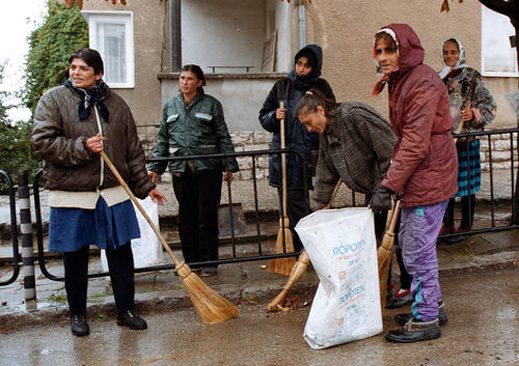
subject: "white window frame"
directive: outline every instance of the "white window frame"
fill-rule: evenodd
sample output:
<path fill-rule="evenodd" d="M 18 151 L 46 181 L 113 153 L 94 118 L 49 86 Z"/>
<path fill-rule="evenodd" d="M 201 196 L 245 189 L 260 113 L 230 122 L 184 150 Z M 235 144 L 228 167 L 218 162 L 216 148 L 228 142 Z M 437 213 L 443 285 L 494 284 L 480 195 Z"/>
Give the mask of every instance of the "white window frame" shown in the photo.
<path fill-rule="evenodd" d="M 97 42 L 97 25 L 101 23 L 104 24 L 123 24 L 125 27 L 125 47 L 127 51 L 126 60 L 127 65 L 126 76 L 127 83 L 113 83 L 108 82 L 109 86 L 113 88 L 135 88 L 135 67 L 134 44 L 134 35 L 133 12 L 129 11 L 89 11 L 82 11 L 82 13 L 89 25 L 89 39 L 90 47 L 99 51 L 104 60 L 105 56 L 104 51 Z"/>
<path fill-rule="evenodd" d="M 516 49 L 510 47 L 509 35 L 515 35 L 515 31 L 508 17 L 493 11 L 482 5 L 481 4 L 482 16 L 481 20 L 482 24 L 481 29 L 481 70 L 483 76 L 498 77 L 518 77 L 519 73 L 517 69 L 517 58 Z M 503 47 L 503 54 L 510 51 L 514 70 L 514 72 L 501 71 L 487 71 L 485 63 L 485 53 L 489 44 L 496 45 L 495 41 L 497 38 L 499 47 Z M 499 33 L 498 36 L 493 32 L 496 28 Z M 490 39 L 488 32 L 492 32 L 492 39 Z M 505 28 L 505 34 L 501 33 L 503 28 Z M 508 47 L 506 51 L 504 47 Z"/>

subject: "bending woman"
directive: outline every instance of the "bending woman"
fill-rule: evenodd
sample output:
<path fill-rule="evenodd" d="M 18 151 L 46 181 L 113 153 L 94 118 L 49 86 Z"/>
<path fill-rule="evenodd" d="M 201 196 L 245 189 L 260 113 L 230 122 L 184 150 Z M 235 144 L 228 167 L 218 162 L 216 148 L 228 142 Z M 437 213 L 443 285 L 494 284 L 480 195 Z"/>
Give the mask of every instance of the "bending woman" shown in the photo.
<path fill-rule="evenodd" d="M 320 147 L 313 198 L 317 208 L 322 208 L 331 198 L 332 192 L 339 178 L 352 190 L 366 195 L 366 205 L 389 169 L 396 138 L 389 124 L 379 113 L 366 103 L 351 101 L 340 104 L 326 98 L 323 93 L 315 89 L 311 89 L 300 101 L 296 110 L 296 116 L 309 132 L 315 132 L 320 134 Z M 381 240 L 386 221 L 387 211 L 375 213 L 375 225 L 377 238 Z"/>

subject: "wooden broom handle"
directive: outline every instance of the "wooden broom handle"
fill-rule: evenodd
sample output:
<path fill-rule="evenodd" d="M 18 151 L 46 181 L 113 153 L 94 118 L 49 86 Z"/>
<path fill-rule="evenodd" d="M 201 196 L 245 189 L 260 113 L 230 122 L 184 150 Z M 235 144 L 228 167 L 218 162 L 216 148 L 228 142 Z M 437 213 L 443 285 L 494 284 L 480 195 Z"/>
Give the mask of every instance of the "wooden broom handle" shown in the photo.
<path fill-rule="evenodd" d="M 283 205 L 283 217 L 287 217 L 287 183 L 286 178 L 287 180 L 286 161 L 286 154 L 282 153 L 281 157 L 282 169 L 282 183 Z M 280 129 L 281 149 L 285 149 L 286 145 L 285 136 L 285 119 L 281 119 L 280 124 Z M 284 110 L 284 102 L 280 100 L 280 108 Z"/>
<path fill-rule="evenodd" d="M 339 177 L 339 179 L 337 182 L 336 186 L 335 186 L 330 199 L 328 203 L 322 208 L 326 209 L 329 209 L 331 206 L 337 194 L 339 189 L 342 182 L 342 181 Z"/>
<path fill-rule="evenodd" d="M 165 250 L 166 250 L 174 262 L 178 266 L 181 262 L 177 258 L 161 234 L 158 228 L 156 227 L 151 219 L 141 205 L 115 167 L 104 151 L 101 151 L 100 154 L 103 159 L 120 184 L 125 190 L 153 230 L 157 236 Z"/>
<path fill-rule="evenodd" d="M 394 231 L 398 217 L 400 209 L 400 200 L 397 200 L 393 212 L 392 217 L 389 228 L 388 228 L 387 232 L 392 233 L 394 233 Z"/>

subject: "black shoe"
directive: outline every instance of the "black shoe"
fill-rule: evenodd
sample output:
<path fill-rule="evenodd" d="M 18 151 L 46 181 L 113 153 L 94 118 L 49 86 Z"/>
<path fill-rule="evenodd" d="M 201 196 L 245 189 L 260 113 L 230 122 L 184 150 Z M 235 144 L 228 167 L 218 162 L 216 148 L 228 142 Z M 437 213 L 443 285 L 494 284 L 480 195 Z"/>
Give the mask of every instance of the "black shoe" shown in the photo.
<path fill-rule="evenodd" d="M 400 343 L 409 343 L 418 341 L 429 340 L 435 339 L 441 337 L 441 331 L 438 319 L 428 322 L 422 322 L 417 320 L 413 318 L 406 323 L 401 329 L 393 331 L 389 331 L 385 336 L 388 341 Z"/>
<path fill-rule="evenodd" d="M 89 335 L 89 326 L 87 322 L 86 321 L 86 316 L 84 315 L 75 315 L 70 317 L 71 328 L 72 334 L 78 337 L 86 336 Z"/>
<path fill-rule="evenodd" d="M 390 309 L 402 307 L 408 304 L 409 303 L 413 302 L 413 298 L 410 292 L 410 290 L 404 290 L 402 293 L 398 292 L 398 291 L 386 301 L 385 309 Z"/>
<path fill-rule="evenodd" d="M 208 277 L 213 276 L 217 274 L 217 268 L 214 266 L 204 266 L 206 267 L 202 267 L 201 274 L 200 276 L 203 277 Z"/>
<path fill-rule="evenodd" d="M 397 314 L 394 318 L 395 322 L 401 325 L 405 325 L 408 321 L 412 319 L 413 317 L 412 313 L 400 313 L 402 314 Z M 439 326 L 443 326 L 448 323 L 448 317 L 443 304 L 441 304 L 439 309 L 439 313 L 438 317 L 439 321 Z"/>
<path fill-rule="evenodd" d="M 135 314 L 134 310 L 128 310 L 125 312 L 117 315 L 117 325 L 122 326 L 127 326 L 133 330 L 142 330 L 147 329 L 147 324 L 145 320 Z"/>

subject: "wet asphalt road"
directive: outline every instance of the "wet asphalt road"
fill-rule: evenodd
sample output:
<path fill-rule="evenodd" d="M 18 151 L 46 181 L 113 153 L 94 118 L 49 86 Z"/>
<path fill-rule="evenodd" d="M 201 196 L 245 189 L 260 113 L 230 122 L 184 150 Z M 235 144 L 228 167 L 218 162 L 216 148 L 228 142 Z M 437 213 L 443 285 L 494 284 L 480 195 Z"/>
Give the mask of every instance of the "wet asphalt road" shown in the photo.
<path fill-rule="evenodd" d="M 118 327 L 113 319 L 90 319 L 91 335 L 83 338 L 72 337 L 66 319 L 58 324 L 43 325 L 6 330 L 0 335 L 0 365 L 68 366 L 73 365 L 150 365 L 154 366 L 173 365 L 193 366 L 198 365 L 274 366 L 371 365 L 519 365 L 519 270 L 497 272 L 487 271 L 440 278 L 450 320 L 442 329 L 442 337 L 438 340 L 407 344 L 394 344 L 386 342 L 382 335 L 323 350 L 312 350 L 303 339 L 302 335 L 309 308 L 271 314 L 265 314 L 266 304 L 240 306 L 240 318 L 209 326 L 200 323 L 193 309 L 157 314 L 145 314 L 150 329 L 140 332 Z M 401 309 L 387 310 L 384 315 L 384 330 L 398 328 L 392 319 L 395 314 L 410 309 L 406 307 Z"/>

